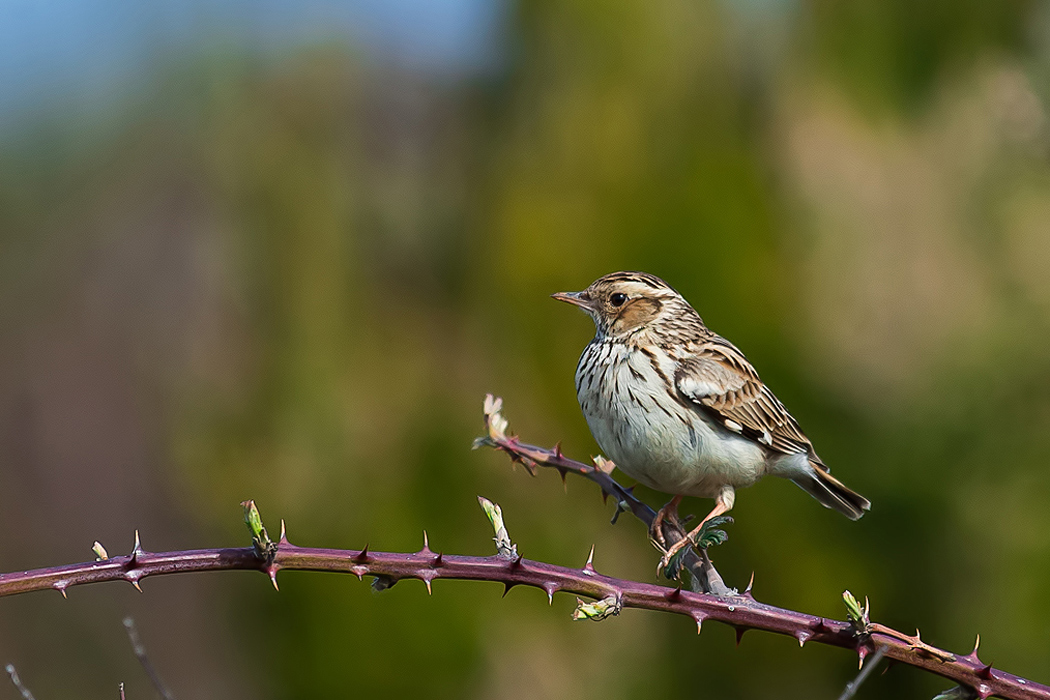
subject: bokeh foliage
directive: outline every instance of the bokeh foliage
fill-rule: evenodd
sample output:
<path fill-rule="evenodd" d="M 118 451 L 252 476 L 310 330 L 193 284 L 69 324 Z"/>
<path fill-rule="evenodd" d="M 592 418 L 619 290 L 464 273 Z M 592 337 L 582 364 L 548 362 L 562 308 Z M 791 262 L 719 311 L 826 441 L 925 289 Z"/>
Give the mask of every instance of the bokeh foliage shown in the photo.
<path fill-rule="evenodd" d="M 856 524 L 822 509 L 788 483 L 767 481 L 741 494 L 718 564 L 729 581 L 744 585 L 754 569 L 759 600 L 840 618 L 842 589 L 871 597 L 873 619 L 904 628 L 918 624 L 929 642 L 966 652 L 980 631 L 984 659 L 1045 682 L 1050 624 L 1050 359 L 1050 132 L 1047 125 L 1048 16 L 1035 3 L 771 2 L 520 1 L 506 14 L 504 69 L 480 77 L 440 78 L 382 63 L 346 45 L 311 46 L 267 56 L 213 48 L 161 69 L 150 87 L 91 125 L 51 117 L 0 144 L 0 353 L 2 569 L 82 560 L 96 537 L 114 554 L 138 527 L 148 549 L 245 543 L 238 503 L 249 496 L 299 544 L 416 550 L 426 527 L 434 550 L 487 553 L 492 545 L 474 494 L 499 501 L 518 547 L 527 557 L 582 565 L 593 542 L 599 571 L 650 581 L 656 556 L 636 522 L 614 526 L 592 486 L 511 472 L 500 455 L 469 452 L 487 390 L 504 396 L 513 429 L 579 458 L 597 451 L 575 404 L 572 371 L 591 330 L 586 318 L 546 298 L 618 268 L 661 274 L 750 356 L 843 480 L 873 500 L 873 512 Z M 148 694 L 120 635 L 119 617 L 130 609 L 171 687 L 184 696 L 293 698 L 352 694 L 448 697 L 834 697 L 856 669 L 845 654 L 755 633 L 735 649 L 732 631 L 711 624 L 698 639 L 689 621 L 631 612 L 598 625 L 569 622 L 573 602 L 486 585 L 436 582 L 433 599 L 412 581 L 377 596 L 348 576 L 283 576 L 278 596 L 259 575 L 144 582 L 145 596 L 119 588 L 5 601 L 0 648 L 40 697 L 104 695 L 119 679 Z M 868 697 L 931 697 L 943 683 L 898 667 L 864 687 Z"/>

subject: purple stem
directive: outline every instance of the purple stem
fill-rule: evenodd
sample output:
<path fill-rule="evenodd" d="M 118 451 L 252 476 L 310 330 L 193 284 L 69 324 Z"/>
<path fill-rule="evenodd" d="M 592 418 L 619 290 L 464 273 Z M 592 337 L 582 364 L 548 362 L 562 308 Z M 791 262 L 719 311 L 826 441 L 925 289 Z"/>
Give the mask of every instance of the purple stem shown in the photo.
<path fill-rule="evenodd" d="M 0 596 L 51 589 L 64 593 L 73 585 L 123 580 L 138 586 L 141 580 L 150 576 L 217 570 L 259 570 L 269 575 L 275 586 L 279 570 L 330 571 L 379 577 L 385 580 L 420 579 L 430 588 L 434 579 L 483 580 L 503 583 L 508 589 L 521 584 L 544 590 L 550 598 L 556 592 L 565 592 L 600 600 L 611 600 L 623 607 L 662 611 L 688 616 L 699 625 L 706 620 L 716 620 L 736 628 L 738 637 L 751 628 L 795 637 L 802 644 L 812 641 L 855 650 L 862 657 L 876 649 L 883 649 L 887 657 L 935 673 L 974 690 L 982 698 L 994 695 L 1015 700 L 1050 700 L 1050 688 L 986 666 L 972 653 L 963 657 L 929 647 L 918 640 L 879 626 L 879 630 L 859 635 L 851 624 L 761 604 L 748 594 L 729 598 L 607 577 L 596 572 L 590 564 L 579 570 L 525 559 L 434 554 L 427 546 L 415 553 L 393 553 L 297 547 L 282 539 L 271 564 L 258 557 L 253 548 L 215 549 L 154 553 L 139 550 L 130 555 L 98 561 L 0 575 Z"/>

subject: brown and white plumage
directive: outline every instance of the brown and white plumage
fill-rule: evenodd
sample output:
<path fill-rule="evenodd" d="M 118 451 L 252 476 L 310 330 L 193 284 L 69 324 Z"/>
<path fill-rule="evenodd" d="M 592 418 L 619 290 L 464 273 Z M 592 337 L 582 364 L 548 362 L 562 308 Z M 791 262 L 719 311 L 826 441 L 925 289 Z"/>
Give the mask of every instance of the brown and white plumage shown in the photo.
<path fill-rule="evenodd" d="M 682 496 L 715 497 L 717 506 L 705 520 L 732 508 L 736 488 L 749 486 L 767 473 L 789 478 L 826 506 L 858 520 L 871 504 L 833 478 L 792 415 L 763 382 L 745 356 L 728 341 L 708 329 L 697 312 L 674 289 L 655 276 L 639 272 L 617 272 L 601 277 L 582 292 L 554 294 L 555 298 L 579 306 L 594 319 L 597 334 L 581 355 L 576 374 L 577 395 L 588 425 L 603 451 L 627 474 L 650 487 L 676 496 L 666 508 L 675 507 Z"/>

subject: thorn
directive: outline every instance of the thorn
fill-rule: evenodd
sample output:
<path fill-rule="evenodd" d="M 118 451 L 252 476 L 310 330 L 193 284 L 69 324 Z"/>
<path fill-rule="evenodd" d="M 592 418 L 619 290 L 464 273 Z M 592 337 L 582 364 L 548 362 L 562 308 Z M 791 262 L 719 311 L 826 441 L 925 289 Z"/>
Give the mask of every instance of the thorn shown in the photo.
<path fill-rule="evenodd" d="M 804 647 L 805 642 L 812 636 L 809 632 L 799 631 L 795 636 L 799 643 L 800 648 Z"/>
<path fill-rule="evenodd" d="M 553 597 L 553 593 L 557 591 L 560 587 L 556 584 L 552 582 L 548 582 L 542 586 L 543 590 L 547 593 L 549 605 L 552 605 Z"/>
<path fill-rule="evenodd" d="M 137 563 L 138 556 L 143 553 L 140 539 L 139 532 L 136 528 L 134 536 L 134 542 L 133 549 L 128 562 L 128 568 L 134 567 Z"/>
<path fill-rule="evenodd" d="M 427 589 L 428 595 L 432 595 L 432 588 L 431 579 L 427 577 L 424 577 L 423 580 Z"/>
<path fill-rule="evenodd" d="M 501 597 L 506 597 L 506 596 L 512 588 L 519 584 L 515 582 L 505 582 L 505 589 Z"/>
<path fill-rule="evenodd" d="M 266 573 L 267 573 L 275 590 L 279 592 L 279 589 L 276 576 L 277 572 L 280 568 L 278 564 L 272 564 L 266 569 Z"/>
<path fill-rule="evenodd" d="M 290 545 L 286 532 L 285 520 L 281 518 L 281 528 L 279 541 L 279 545 Z"/>
<path fill-rule="evenodd" d="M 701 632 L 702 627 L 702 623 L 705 618 L 702 614 L 694 613 L 692 616 L 696 623 L 697 631 L 698 636 Z"/>
<path fill-rule="evenodd" d="M 752 590 L 754 581 L 755 573 L 753 570 L 751 577 L 747 586 L 744 592 L 743 591 L 743 596 L 753 599 Z"/>
<path fill-rule="evenodd" d="M 820 632 L 827 631 L 828 628 L 823 617 L 819 617 L 811 626 L 816 632 Z"/>
<path fill-rule="evenodd" d="M 584 573 L 594 573 L 595 571 L 593 564 L 593 558 L 595 549 L 595 545 L 593 543 L 583 570 Z"/>
<path fill-rule="evenodd" d="M 423 547 L 420 553 L 431 553 L 429 547 L 429 543 L 427 531 L 424 528 L 423 532 L 423 536 L 424 542 Z"/>
<path fill-rule="evenodd" d="M 974 646 L 972 651 L 968 655 L 964 657 L 970 660 L 976 664 L 980 664 L 981 663 L 978 656 L 978 651 L 980 643 L 980 635 L 977 633 Z"/>
<path fill-rule="evenodd" d="M 350 570 L 354 575 L 356 575 L 359 581 L 363 580 L 363 575 L 368 573 L 367 567 L 361 566 L 352 566 Z"/>
<path fill-rule="evenodd" d="M 609 496 L 608 492 L 602 488 L 601 493 L 602 498 L 603 502 L 603 505 L 607 504 L 607 503 Z"/>
<path fill-rule="evenodd" d="M 139 577 L 130 573 L 125 575 L 125 579 L 135 587 L 138 592 L 142 593 L 143 591 L 138 581 Z"/>
<path fill-rule="evenodd" d="M 353 562 L 362 563 L 369 561 L 368 550 L 369 546 L 367 543 L 363 549 L 356 555 L 350 558 Z"/>
<path fill-rule="evenodd" d="M 992 664 L 987 664 L 977 671 L 977 675 L 981 678 L 987 680 L 993 680 L 992 669 Z"/>
<path fill-rule="evenodd" d="M 869 652 L 868 648 L 862 644 L 857 650 L 858 656 L 858 670 L 862 670 L 864 661 Z"/>
<path fill-rule="evenodd" d="M 987 684 L 981 683 L 974 689 L 977 695 L 980 700 L 984 700 L 992 695 L 992 690 Z"/>
<path fill-rule="evenodd" d="M 438 568 L 443 566 L 443 553 L 438 553 L 435 557 L 431 564 L 431 568 Z"/>
<path fill-rule="evenodd" d="M 741 641 L 743 636 L 747 629 L 739 627 L 735 629 L 736 642 L 736 646 L 739 647 Z"/>
<path fill-rule="evenodd" d="M 680 583 L 676 588 L 666 594 L 666 599 L 669 601 L 677 601 L 681 599 L 682 590 L 682 586 Z"/>
<path fill-rule="evenodd" d="M 557 467 L 560 474 L 563 485 L 563 489 L 567 494 L 567 476 L 568 470 L 562 467 Z"/>
<path fill-rule="evenodd" d="M 559 440 L 553 447 L 551 451 L 554 457 L 558 459 L 563 458 L 563 454 L 561 448 L 561 443 Z"/>
<path fill-rule="evenodd" d="M 523 556 L 521 553 L 515 559 L 510 561 L 509 565 L 508 565 L 510 569 L 517 569 L 522 566 Z"/>
<path fill-rule="evenodd" d="M 625 488 L 624 490 L 628 495 L 633 496 L 636 485 L 632 485 L 632 486 Z"/>
<path fill-rule="evenodd" d="M 68 584 L 66 581 L 60 581 L 53 584 L 53 587 L 62 594 L 64 599 L 68 599 L 66 591 Z"/>

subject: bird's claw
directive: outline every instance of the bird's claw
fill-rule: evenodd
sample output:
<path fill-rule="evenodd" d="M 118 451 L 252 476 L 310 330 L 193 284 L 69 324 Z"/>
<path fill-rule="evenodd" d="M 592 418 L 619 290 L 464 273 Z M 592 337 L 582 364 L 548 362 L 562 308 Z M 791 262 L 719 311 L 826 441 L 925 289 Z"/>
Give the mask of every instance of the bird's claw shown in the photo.
<path fill-rule="evenodd" d="M 668 548 L 660 548 L 662 555 L 657 568 L 657 576 L 663 576 L 670 580 L 674 580 L 678 578 L 681 571 L 685 549 L 692 542 L 687 538 L 683 538 Z"/>
<path fill-rule="evenodd" d="M 661 546 L 653 539 L 653 543 L 662 554 L 656 573 L 672 580 L 677 579 L 681 571 L 688 546 L 692 545 L 704 550 L 723 543 L 728 539 L 727 533 L 718 527 L 734 521 L 730 516 L 715 516 L 704 521 L 692 531 L 668 548 Z"/>

